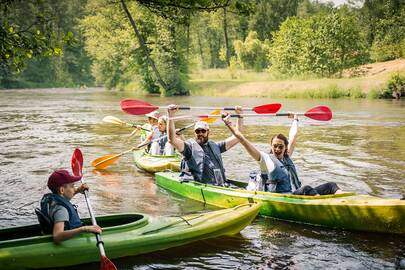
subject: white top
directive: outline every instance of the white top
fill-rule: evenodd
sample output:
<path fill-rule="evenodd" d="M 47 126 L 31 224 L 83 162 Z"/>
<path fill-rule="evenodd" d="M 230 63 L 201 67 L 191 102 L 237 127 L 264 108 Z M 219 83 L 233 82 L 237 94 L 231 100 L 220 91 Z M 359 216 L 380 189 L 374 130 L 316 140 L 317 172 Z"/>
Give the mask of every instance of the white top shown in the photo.
<path fill-rule="evenodd" d="M 260 168 L 261 174 L 265 174 L 269 175 L 270 174 L 274 171 L 275 167 L 275 165 L 269 154 L 259 150 L 260 154 L 259 166 Z M 289 133 L 289 142 L 290 144 L 295 141 L 295 138 L 297 134 L 298 130 L 298 121 L 294 120 L 292 123 Z M 268 191 L 271 192 L 275 192 L 276 188 L 276 184 L 269 183 L 268 187 Z M 295 187 L 291 183 L 291 186 L 294 192 Z M 288 146 L 291 147 L 291 145 Z"/>

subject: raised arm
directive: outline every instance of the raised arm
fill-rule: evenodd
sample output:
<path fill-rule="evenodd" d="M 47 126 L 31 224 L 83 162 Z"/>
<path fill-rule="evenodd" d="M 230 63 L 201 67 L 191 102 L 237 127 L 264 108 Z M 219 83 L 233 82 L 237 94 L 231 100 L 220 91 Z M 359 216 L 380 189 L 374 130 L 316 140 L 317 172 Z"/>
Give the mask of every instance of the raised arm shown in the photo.
<path fill-rule="evenodd" d="M 144 145 L 146 145 L 151 142 L 155 132 L 154 128 L 152 128 L 152 131 L 148 133 L 144 141 L 143 141 L 137 145 L 137 148 L 139 148 Z"/>
<path fill-rule="evenodd" d="M 229 119 L 229 116 L 227 116 L 223 118 L 223 120 L 225 124 L 231 132 L 232 133 L 234 138 L 235 138 L 243 145 L 246 150 L 251 156 L 251 157 L 257 161 L 260 161 L 261 156 L 259 151 L 251 142 L 247 140 L 238 128 L 238 124 L 236 130 L 232 125 L 232 124 Z"/>
<path fill-rule="evenodd" d="M 288 155 L 291 157 L 295 148 L 297 135 L 298 131 L 298 115 L 293 113 L 290 113 L 289 118 L 293 118 L 292 124 L 289 132 L 289 136 L 288 141 L 289 141 L 288 150 Z"/>
<path fill-rule="evenodd" d="M 177 106 L 173 104 L 168 106 L 168 115 L 167 128 L 168 138 L 168 142 L 173 145 L 176 150 L 181 153 L 184 151 L 184 140 L 177 136 L 176 135 L 174 120 L 170 118 L 174 117 L 177 110 Z"/>
<path fill-rule="evenodd" d="M 230 136 L 232 137 L 228 137 L 225 141 L 225 146 L 226 150 L 229 150 L 239 142 L 239 139 L 234 135 Z M 238 117 L 236 120 L 236 130 L 240 132 L 242 131 L 243 122 L 242 117 Z M 237 114 L 241 114 L 242 112 L 242 107 L 240 106 L 235 106 L 235 113 Z"/>

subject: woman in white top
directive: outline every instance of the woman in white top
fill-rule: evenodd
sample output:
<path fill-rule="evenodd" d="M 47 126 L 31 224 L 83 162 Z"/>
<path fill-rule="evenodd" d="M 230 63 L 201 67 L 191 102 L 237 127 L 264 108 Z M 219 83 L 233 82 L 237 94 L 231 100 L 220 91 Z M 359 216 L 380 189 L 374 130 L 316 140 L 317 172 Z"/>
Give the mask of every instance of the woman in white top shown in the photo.
<path fill-rule="evenodd" d="M 241 132 L 233 128 L 228 117 L 225 113 L 223 120 L 225 124 L 233 134 L 241 143 L 252 157 L 254 159 L 259 162 L 260 170 L 261 171 L 260 175 L 262 183 L 257 189 L 270 192 L 285 193 L 292 193 L 296 195 L 322 195 L 340 193 L 342 192 L 336 184 L 337 183 L 330 182 L 313 188 L 307 185 L 302 187 L 298 176 L 297 171 L 290 157 L 291 157 L 295 148 L 298 126 L 298 117 L 295 113 L 290 113 L 288 118 L 293 118 L 292 126 L 291 126 L 288 139 L 282 134 L 278 134 L 272 137 L 270 141 L 270 152 L 266 153 L 258 150 L 251 142 L 247 140 Z"/>

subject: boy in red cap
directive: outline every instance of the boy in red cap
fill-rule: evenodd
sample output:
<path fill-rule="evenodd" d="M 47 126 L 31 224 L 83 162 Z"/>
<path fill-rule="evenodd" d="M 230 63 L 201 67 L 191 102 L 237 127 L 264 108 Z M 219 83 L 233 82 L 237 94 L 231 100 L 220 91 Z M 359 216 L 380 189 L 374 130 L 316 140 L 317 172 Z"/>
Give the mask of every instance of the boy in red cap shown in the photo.
<path fill-rule="evenodd" d="M 84 193 L 85 190 L 88 190 L 88 186 L 84 184 L 77 188 L 74 187 L 74 183 L 80 180 L 82 176 L 71 176 L 67 170 L 55 170 L 50 176 L 48 180 L 48 187 L 53 192 L 44 195 L 41 201 L 41 211 L 43 215 L 49 219 L 52 228 L 50 228 L 53 234 L 54 241 L 59 242 L 65 240 L 83 232 L 101 233 L 101 228 L 98 226 L 84 226 L 83 227 L 75 206 L 70 201 L 76 193 Z"/>

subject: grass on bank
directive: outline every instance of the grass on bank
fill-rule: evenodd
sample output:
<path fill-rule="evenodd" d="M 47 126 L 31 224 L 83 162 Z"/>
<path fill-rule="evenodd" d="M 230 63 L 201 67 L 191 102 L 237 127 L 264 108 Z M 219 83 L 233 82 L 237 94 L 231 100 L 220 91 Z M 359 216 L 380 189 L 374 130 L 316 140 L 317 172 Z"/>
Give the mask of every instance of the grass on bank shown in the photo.
<path fill-rule="evenodd" d="M 369 64 L 361 67 L 363 71 L 359 77 L 349 77 L 350 71 L 346 72 L 345 77 L 341 78 L 322 78 L 298 76 L 289 78 L 273 72 L 258 72 L 243 70 L 239 70 L 233 71 L 233 79 L 228 69 L 210 69 L 196 70 L 190 74 L 190 80 L 188 84 L 191 95 L 200 96 L 222 96 L 245 97 L 288 98 L 329 99 L 340 98 L 368 98 L 372 99 L 383 98 L 391 98 L 392 88 L 392 83 L 394 78 L 399 78 L 400 83 L 395 83 L 403 86 L 402 90 L 405 91 L 405 60 L 401 59 L 391 61 Z M 126 84 L 118 85 L 117 89 L 126 91 L 130 91 L 140 95 L 147 94 L 142 88 L 138 80 L 133 80 Z"/>
<path fill-rule="evenodd" d="M 265 97 L 274 98 L 373 98 L 387 97 L 387 90 L 388 84 L 394 76 L 403 78 L 405 84 L 405 60 L 395 60 L 378 69 L 368 66 L 366 74 L 360 77 L 346 78 L 311 78 L 297 77 L 285 79 L 277 79 L 280 75 L 269 72 L 257 72 L 238 70 L 236 78 L 232 79 L 228 69 L 213 69 L 197 71 L 191 74 L 191 79 L 189 83 L 189 87 L 192 95 L 213 96 Z"/>

